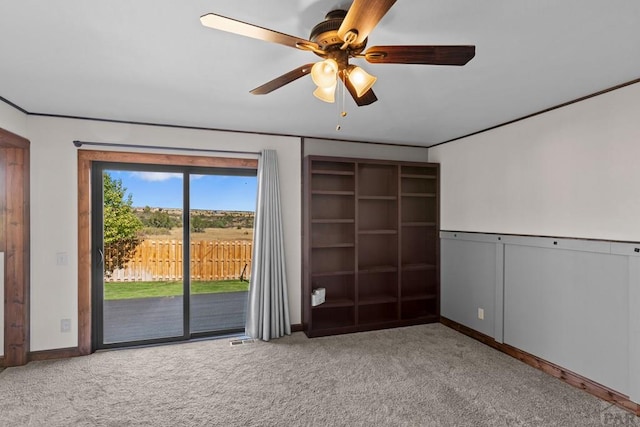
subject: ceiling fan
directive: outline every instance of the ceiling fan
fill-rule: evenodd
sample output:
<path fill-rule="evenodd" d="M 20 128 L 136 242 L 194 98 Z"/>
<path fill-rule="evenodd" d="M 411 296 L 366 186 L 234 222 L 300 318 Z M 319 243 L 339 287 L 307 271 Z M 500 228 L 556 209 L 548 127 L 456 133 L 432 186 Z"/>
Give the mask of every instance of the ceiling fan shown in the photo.
<path fill-rule="evenodd" d="M 325 20 L 319 23 L 312 29 L 308 40 L 275 31 L 212 13 L 201 16 L 201 23 L 207 27 L 258 39 L 312 52 L 321 57 L 322 61 L 303 65 L 252 90 L 252 94 L 260 95 L 269 93 L 310 73 L 314 82 L 318 87 L 314 92 L 315 96 L 326 102 L 334 102 L 336 85 L 338 80 L 342 82 L 358 106 L 370 105 L 378 99 L 371 88 L 377 79 L 357 66 L 348 63 L 350 58 L 363 58 L 370 63 L 445 65 L 463 66 L 475 56 L 475 45 L 411 45 L 373 46 L 364 52 L 369 34 L 397 0 L 354 0 L 348 10 L 333 10 L 326 15 Z"/>

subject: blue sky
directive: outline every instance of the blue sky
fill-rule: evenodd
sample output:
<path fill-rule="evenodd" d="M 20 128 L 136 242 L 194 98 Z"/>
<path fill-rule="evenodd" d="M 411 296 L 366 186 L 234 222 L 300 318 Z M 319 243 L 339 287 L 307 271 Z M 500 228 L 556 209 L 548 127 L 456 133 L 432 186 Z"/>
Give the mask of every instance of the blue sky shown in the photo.
<path fill-rule="evenodd" d="M 190 193 L 191 209 L 250 211 L 255 211 L 257 184 L 257 178 L 253 176 L 191 175 Z M 134 207 L 143 207 L 182 208 L 182 174 L 159 172 L 140 172 L 107 170 L 113 179 L 121 179 L 124 186 L 127 190 L 127 194 L 132 194 Z"/>

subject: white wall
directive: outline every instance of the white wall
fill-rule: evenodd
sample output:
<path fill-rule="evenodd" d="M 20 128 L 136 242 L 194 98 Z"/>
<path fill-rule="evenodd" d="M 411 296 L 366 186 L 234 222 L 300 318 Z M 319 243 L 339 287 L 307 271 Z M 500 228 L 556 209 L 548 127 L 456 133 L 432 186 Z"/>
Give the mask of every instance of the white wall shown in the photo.
<path fill-rule="evenodd" d="M 429 160 L 441 163 L 441 229 L 448 230 L 558 236 L 602 239 L 640 241 L 640 198 L 637 187 L 640 182 L 640 84 L 635 84 L 521 121 L 473 136 L 429 149 Z"/>
<path fill-rule="evenodd" d="M 4 102 L 0 101 L 0 128 L 21 136 L 26 137 L 27 133 L 27 115 Z"/>
<path fill-rule="evenodd" d="M 304 138 L 304 155 L 316 155 L 376 159 L 384 159 L 402 161 L 407 161 L 426 162 L 428 158 L 428 151 L 426 147 L 411 147 L 392 145 L 351 142 L 318 139 Z"/>
<path fill-rule="evenodd" d="M 28 129 L 31 142 L 31 351 L 71 347 L 77 346 L 77 150 L 71 141 L 78 140 L 172 147 L 250 151 L 265 149 L 275 149 L 278 155 L 284 220 L 286 226 L 284 231 L 291 323 L 301 323 L 301 250 L 300 246 L 301 224 L 301 185 L 300 138 L 122 124 L 82 120 L 28 116 Z M 63 317 L 72 319 L 72 333 L 60 333 L 60 321 Z M 56 266 L 57 252 L 68 252 L 68 266 Z"/>

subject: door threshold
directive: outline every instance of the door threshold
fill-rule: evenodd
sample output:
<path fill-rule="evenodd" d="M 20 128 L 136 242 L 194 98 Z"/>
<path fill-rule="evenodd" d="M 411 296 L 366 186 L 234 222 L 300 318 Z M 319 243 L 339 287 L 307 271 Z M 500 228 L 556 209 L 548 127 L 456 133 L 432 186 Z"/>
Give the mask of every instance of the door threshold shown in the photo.
<path fill-rule="evenodd" d="M 241 340 L 241 341 L 250 340 L 254 341 L 243 332 L 227 332 L 216 335 L 198 336 L 192 337 L 188 339 L 158 342 L 144 343 L 129 345 L 125 345 L 114 347 L 102 348 L 95 351 L 96 353 L 101 352 L 123 350 L 127 350 L 139 348 L 145 348 L 189 343 L 203 341 L 218 340 L 229 339 L 231 342 Z"/>

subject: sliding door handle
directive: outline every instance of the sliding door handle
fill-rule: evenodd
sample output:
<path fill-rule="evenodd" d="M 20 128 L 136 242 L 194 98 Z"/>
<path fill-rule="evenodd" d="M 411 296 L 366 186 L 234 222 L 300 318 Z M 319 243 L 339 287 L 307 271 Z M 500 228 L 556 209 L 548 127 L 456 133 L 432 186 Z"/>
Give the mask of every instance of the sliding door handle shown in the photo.
<path fill-rule="evenodd" d="M 97 266 L 103 266 L 104 264 L 104 252 L 102 248 L 98 248 L 98 259 Z"/>

